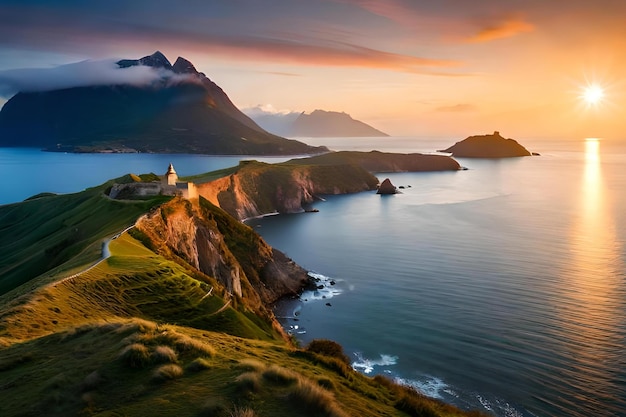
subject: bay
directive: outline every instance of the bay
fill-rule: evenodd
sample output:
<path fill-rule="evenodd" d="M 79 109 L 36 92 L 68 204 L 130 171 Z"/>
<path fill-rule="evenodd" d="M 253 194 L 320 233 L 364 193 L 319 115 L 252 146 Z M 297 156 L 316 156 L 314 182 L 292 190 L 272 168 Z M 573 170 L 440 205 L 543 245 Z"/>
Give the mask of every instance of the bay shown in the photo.
<path fill-rule="evenodd" d="M 405 186 L 400 195 L 380 196 L 373 193 L 325 197 L 327 201 L 316 204 L 320 212 L 269 217 L 249 222 L 268 242 L 320 276 L 326 288 L 279 305 L 276 312 L 284 325 L 304 344 L 315 338 L 330 338 L 342 344 L 361 372 L 386 374 L 431 395 L 465 408 L 480 409 L 501 416 L 626 416 L 626 147 L 623 142 L 598 139 L 532 140 L 523 143 L 543 156 L 497 160 L 457 159 L 469 170 L 450 173 L 411 173 L 379 174 L 380 181 L 388 177 L 397 186 Z M 358 142 L 348 139 L 323 142 L 333 149 L 358 149 Z M 394 149 L 406 149 L 416 142 L 401 138 L 391 142 Z M 439 149 L 436 143 L 422 142 L 417 148 Z"/>

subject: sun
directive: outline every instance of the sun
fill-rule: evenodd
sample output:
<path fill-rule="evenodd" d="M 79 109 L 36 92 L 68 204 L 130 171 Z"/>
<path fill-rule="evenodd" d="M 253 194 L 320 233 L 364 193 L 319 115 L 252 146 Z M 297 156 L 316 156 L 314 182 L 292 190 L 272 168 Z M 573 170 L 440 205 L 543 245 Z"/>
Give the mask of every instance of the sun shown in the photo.
<path fill-rule="evenodd" d="M 600 86 L 596 84 L 592 84 L 585 87 L 580 97 L 589 105 L 596 105 L 600 103 L 604 97 L 604 89 Z"/>

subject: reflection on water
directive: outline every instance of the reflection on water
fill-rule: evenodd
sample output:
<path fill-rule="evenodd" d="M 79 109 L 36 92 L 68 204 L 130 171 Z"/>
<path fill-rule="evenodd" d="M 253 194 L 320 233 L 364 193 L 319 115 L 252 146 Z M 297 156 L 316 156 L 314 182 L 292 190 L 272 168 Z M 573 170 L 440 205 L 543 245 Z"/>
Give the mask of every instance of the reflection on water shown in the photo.
<path fill-rule="evenodd" d="M 580 200 L 577 216 L 570 238 L 571 265 L 567 266 L 562 290 L 567 301 L 559 309 L 562 331 L 567 333 L 562 354 L 568 356 L 577 369 L 563 370 L 560 376 L 579 396 L 578 406 L 591 407 L 605 407 L 614 400 L 619 391 L 610 370 L 615 368 L 606 365 L 612 364 L 619 368 L 621 349 L 616 348 L 619 344 L 619 330 L 621 313 L 618 262 L 619 255 L 616 241 L 615 224 L 608 206 L 609 195 L 603 179 L 599 139 L 591 138 L 585 141 L 584 169 L 580 189 Z"/>

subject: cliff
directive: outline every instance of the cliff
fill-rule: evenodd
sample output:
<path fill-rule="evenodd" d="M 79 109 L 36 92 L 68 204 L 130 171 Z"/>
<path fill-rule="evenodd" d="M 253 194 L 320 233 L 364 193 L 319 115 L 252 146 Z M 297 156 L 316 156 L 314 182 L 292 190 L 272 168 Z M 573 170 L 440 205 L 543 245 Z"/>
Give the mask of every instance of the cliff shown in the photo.
<path fill-rule="evenodd" d="M 471 136 L 440 152 L 448 152 L 457 157 L 482 158 L 503 158 L 508 157 L 531 156 L 531 153 L 523 146 L 513 139 L 505 139 L 497 131 L 490 135 L 483 135 Z"/>
<path fill-rule="evenodd" d="M 244 219 L 270 213 L 294 213 L 304 211 L 306 207 L 323 195 L 351 193 L 375 189 L 378 182 L 377 178 L 360 166 L 349 164 L 320 166 L 320 165 L 302 165 L 286 163 L 280 164 L 270 164 L 254 161 L 241 163 L 232 173 L 223 177 L 197 185 L 198 194 L 226 211 L 237 219 Z"/>
<path fill-rule="evenodd" d="M 254 161 L 242 162 L 238 167 L 223 171 L 223 175 L 216 179 L 204 180 L 201 176 L 196 179 L 198 193 L 236 218 L 243 219 L 270 213 L 293 213 L 305 211 L 314 201 L 325 195 L 352 193 L 377 189 L 378 180 L 371 172 L 415 172 L 448 170 L 455 171 L 460 169 L 460 165 L 453 159 L 447 156 L 414 154 L 397 154 L 374 151 L 370 152 L 346 152 L 329 153 L 312 157 L 295 159 L 279 164 L 270 164 Z"/>
<path fill-rule="evenodd" d="M 228 292 L 242 298 L 247 306 L 258 313 L 269 315 L 268 308 L 280 298 L 297 294 L 308 282 L 307 272 L 288 258 L 281 252 L 269 246 L 249 227 L 237 221 L 217 207 L 203 199 L 196 205 L 181 199 L 176 199 L 161 206 L 139 220 L 136 227 L 143 242 L 157 253 L 171 259 L 182 261 L 205 274 L 214 278 L 225 287 Z"/>
<path fill-rule="evenodd" d="M 316 153 L 324 150 L 268 133 L 240 111 L 221 88 L 193 66 L 189 61 L 179 57 L 173 66 L 159 51 L 140 59 L 121 60 L 113 71 L 123 73 L 138 67 L 159 78 L 149 84 L 142 86 L 126 84 L 84 86 L 37 92 L 19 92 L 6 103 L 0 112 L 0 146 L 40 147 L 49 150 L 80 152 L 95 152 L 99 151 L 181 153 L 276 155 Z"/>

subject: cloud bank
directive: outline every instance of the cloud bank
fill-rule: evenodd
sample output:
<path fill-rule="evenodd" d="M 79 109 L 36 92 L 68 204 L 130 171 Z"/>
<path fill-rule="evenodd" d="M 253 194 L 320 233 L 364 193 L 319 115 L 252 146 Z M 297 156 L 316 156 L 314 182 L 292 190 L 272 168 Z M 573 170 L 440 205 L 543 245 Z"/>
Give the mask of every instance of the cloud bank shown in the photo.
<path fill-rule="evenodd" d="M 85 61 L 48 68 L 31 68 L 0 71 L 0 97 L 8 98 L 19 92 L 38 92 L 77 87 L 115 85 L 148 86 L 155 82 L 165 80 L 172 84 L 189 79 L 189 75 L 181 75 L 165 69 L 145 66 L 133 66 L 120 69 L 115 60 L 101 60 L 99 61 Z"/>

